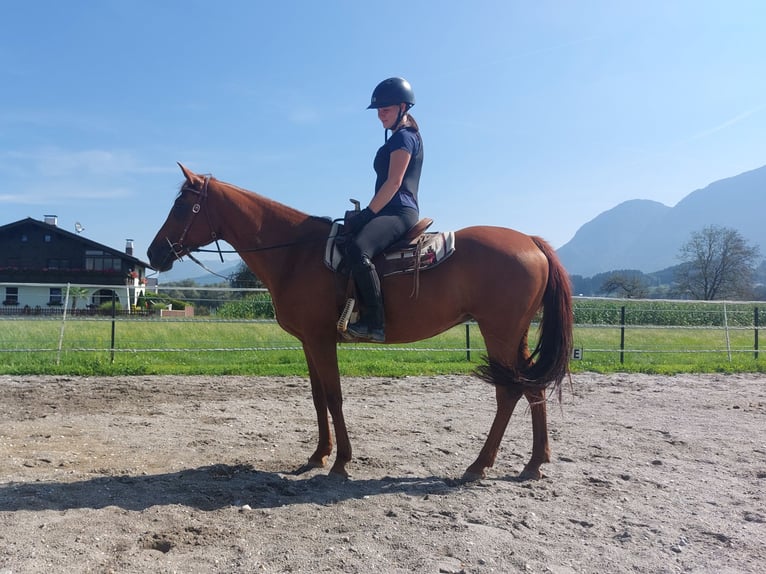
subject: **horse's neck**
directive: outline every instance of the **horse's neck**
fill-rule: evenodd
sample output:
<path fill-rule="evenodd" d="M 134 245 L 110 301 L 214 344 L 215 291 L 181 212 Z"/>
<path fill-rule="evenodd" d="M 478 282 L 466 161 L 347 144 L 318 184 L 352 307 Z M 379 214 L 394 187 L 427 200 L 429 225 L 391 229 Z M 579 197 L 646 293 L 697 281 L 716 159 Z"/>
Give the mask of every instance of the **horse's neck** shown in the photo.
<path fill-rule="evenodd" d="M 298 211 L 257 194 L 235 188 L 225 191 L 226 203 L 233 207 L 225 214 L 222 228 L 227 236 L 227 241 L 237 248 L 245 250 L 257 247 L 262 247 L 279 243 L 284 243 L 290 230 L 303 219 L 308 217 Z"/>
<path fill-rule="evenodd" d="M 305 213 L 255 193 L 232 186 L 221 187 L 226 203 L 230 208 L 220 215 L 224 217 L 220 227 L 223 239 L 232 245 L 255 274 L 270 290 L 286 274 L 294 270 L 297 251 L 308 249 L 314 230 L 312 225 L 304 225 L 312 218 Z M 321 248 L 318 242 L 316 247 Z"/>

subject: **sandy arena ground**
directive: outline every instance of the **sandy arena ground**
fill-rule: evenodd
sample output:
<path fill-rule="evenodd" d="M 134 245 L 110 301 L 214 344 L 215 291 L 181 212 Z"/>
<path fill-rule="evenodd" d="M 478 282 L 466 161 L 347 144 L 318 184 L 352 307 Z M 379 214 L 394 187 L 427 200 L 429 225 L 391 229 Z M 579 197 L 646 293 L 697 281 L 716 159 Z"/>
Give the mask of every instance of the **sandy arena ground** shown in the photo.
<path fill-rule="evenodd" d="M 553 458 L 540 481 L 518 482 L 515 478 L 531 452 L 530 413 L 521 402 L 511 421 L 497 463 L 486 480 L 464 485 L 457 480 L 479 452 L 495 409 L 492 387 L 471 377 L 455 376 L 395 379 L 347 379 L 344 384 L 346 417 L 355 454 L 349 481 L 327 476 L 326 469 L 299 476 L 290 473 L 304 462 L 316 446 L 316 428 L 308 381 L 299 378 L 171 377 L 66 378 L 0 376 L 0 574 L 77 572 L 114 573 L 225 572 L 460 573 L 763 572 L 766 561 L 766 375 L 661 376 L 580 374 L 564 391 L 563 404 L 548 405 Z"/>

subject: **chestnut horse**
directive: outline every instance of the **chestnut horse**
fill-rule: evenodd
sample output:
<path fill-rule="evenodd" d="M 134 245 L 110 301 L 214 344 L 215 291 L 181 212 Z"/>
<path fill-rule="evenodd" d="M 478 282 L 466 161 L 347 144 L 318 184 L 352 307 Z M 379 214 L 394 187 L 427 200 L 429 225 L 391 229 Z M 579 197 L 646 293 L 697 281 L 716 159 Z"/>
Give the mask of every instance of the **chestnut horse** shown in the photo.
<path fill-rule="evenodd" d="M 561 381 L 567 376 L 573 329 L 571 293 L 568 277 L 552 248 L 542 240 L 507 228 L 479 226 L 456 231 L 455 254 L 438 266 L 420 274 L 419 296 L 413 297 L 413 277 L 404 274 L 382 279 L 386 325 L 386 343 L 405 343 L 432 337 L 471 318 L 477 322 L 488 350 L 486 363 L 477 374 L 495 385 L 497 410 L 483 448 L 464 474 L 464 480 L 481 478 L 494 463 L 504 433 L 517 401 L 523 396 L 529 401 L 532 419 L 533 441 L 531 458 L 522 471 L 521 478 L 541 478 L 540 465 L 550 460 L 546 408 L 546 389 L 560 392 Z M 271 294 L 279 325 L 301 341 L 309 370 L 312 395 L 318 422 L 318 447 L 298 472 L 326 465 L 333 447 L 328 411 L 334 428 L 338 451 L 331 472 L 345 477 L 352 452 L 342 407 L 342 395 L 337 358 L 337 323 L 344 301 L 343 285 L 322 260 L 331 224 L 327 219 L 318 218 L 211 177 L 198 175 L 179 164 L 186 179 L 166 220 L 147 251 L 151 266 L 158 271 L 169 271 L 175 260 L 219 239 L 230 243 Z M 530 324 L 541 309 L 538 343 L 531 353 L 526 342 Z"/>

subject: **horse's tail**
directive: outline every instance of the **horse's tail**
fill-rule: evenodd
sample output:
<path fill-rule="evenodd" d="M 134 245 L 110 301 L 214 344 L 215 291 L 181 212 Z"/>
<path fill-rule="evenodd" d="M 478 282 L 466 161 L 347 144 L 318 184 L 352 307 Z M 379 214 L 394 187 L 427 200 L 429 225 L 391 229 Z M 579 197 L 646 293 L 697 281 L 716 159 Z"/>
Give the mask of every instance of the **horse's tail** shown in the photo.
<path fill-rule="evenodd" d="M 547 387 L 552 385 L 555 390 L 560 390 L 560 384 L 569 371 L 569 362 L 573 345 L 573 328 L 574 322 L 573 313 L 571 284 L 567 273 L 554 250 L 549 244 L 539 237 L 532 237 L 533 241 L 548 259 L 549 267 L 548 279 L 543 298 L 542 315 L 540 322 L 538 341 L 526 367 L 522 372 L 524 383 Z"/>
<path fill-rule="evenodd" d="M 495 384 L 518 384 L 531 389 L 550 388 L 560 394 L 561 381 L 569 374 L 569 362 L 573 345 L 573 314 L 571 286 L 568 275 L 553 248 L 540 237 L 532 236 L 532 240 L 547 258 L 549 267 L 548 278 L 542 301 L 542 315 L 539 325 L 538 339 L 535 347 L 526 363 L 509 368 L 492 361 L 478 369 L 478 376 Z M 520 353 L 526 351 L 526 336 L 521 344 Z"/>

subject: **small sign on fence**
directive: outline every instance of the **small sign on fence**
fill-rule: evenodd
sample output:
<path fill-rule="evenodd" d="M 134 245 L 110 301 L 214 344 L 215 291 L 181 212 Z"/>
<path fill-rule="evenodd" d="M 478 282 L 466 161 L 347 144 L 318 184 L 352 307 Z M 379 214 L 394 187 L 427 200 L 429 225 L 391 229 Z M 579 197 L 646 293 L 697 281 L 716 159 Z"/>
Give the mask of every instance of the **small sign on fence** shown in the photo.
<path fill-rule="evenodd" d="M 572 351 L 572 359 L 575 360 L 581 360 L 582 358 L 583 353 L 583 349 L 581 348 L 573 348 Z"/>

